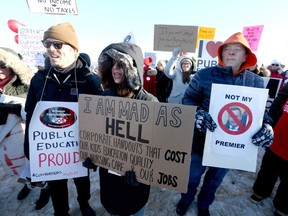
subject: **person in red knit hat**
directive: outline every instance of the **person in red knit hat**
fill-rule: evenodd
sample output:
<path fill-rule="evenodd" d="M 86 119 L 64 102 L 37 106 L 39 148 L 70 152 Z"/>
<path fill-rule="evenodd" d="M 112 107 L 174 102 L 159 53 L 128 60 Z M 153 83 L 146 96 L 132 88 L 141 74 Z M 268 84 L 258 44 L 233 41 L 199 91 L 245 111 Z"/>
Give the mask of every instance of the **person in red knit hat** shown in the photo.
<path fill-rule="evenodd" d="M 153 61 L 151 57 L 148 57 L 144 59 L 144 72 L 143 76 L 144 86 L 143 84 L 144 89 L 150 93 L 155 96 L 157 96 L 157 92 L 156 81 L 157 70 L 154 68 L 150 67 L 150 65 L 152 62 Z"/>

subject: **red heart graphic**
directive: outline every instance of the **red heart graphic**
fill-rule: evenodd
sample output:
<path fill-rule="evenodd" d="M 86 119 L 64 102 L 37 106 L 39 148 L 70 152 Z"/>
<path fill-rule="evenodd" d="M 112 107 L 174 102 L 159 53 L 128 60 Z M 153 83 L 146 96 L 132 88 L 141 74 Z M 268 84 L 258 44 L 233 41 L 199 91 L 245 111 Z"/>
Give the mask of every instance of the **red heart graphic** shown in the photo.
<path fill-rule="evenodd" d="M 216 43 L 213 41 L 209 41 L 206 45 L 207 52 L 208 52 L 210 56 L 214 58 L 216 57 L 218 53 L 217 54 L 218 48 L 219 46 L 223 44 L 223 42 L 220 42 L 220 41 Z"/>

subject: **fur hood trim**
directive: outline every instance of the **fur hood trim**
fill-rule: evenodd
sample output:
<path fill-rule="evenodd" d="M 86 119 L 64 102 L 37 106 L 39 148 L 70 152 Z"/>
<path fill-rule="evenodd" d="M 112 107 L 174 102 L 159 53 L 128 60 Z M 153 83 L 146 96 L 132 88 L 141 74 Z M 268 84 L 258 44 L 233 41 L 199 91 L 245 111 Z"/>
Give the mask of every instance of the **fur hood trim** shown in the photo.
<path fill-rule="evenodd" d="M 19 78 L 23 84 L 25 84 L 29 85 L 31 79 L 34 74 L 33 70 L 23 61 L 20 59 L 16 52 L 10 49 L 1 47 L 0 50 L 0 62 L 6 63 L 5 64 L 6 66 L 12 69 L 15 74 L 18 75 Z"/>

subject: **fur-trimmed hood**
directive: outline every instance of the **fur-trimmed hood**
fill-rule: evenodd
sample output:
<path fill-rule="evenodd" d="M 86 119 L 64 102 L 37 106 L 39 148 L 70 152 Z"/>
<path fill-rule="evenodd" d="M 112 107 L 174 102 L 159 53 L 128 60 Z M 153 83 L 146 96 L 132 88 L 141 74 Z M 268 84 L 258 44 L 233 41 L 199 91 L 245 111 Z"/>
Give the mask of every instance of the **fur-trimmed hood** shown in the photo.
<path fill-rule="evenodd" d="M 105 64 L 109 57 L 116 61 L 120 61 L 124 63 L 126 65 L 127 71 L 125 71 L 125 74 L 128 85 L 130 87 L 134 90 L 136 90 L 140 89 L 143 84 L 143 63 L 144 61 L 142 51 L 140 47 L 134 44 L 122 42 L 123 43 L 115 43 L 111 44 L 105 48 L 104 49 L 101 53 L 98 59 L 98 63 L 100 68 L 102 64 Z M 111 73 L 110 70 L 109 73 Z"/>
<path fill-rule="evenodd" d="M 19 78 L 23 84 L 25 84 L 29 85 L 31 79 L 34 74 L 34 73 L 31 67 L 28 66 L 25 62 L 21 60 L 17 53 L 11 49 L 2 47 L 0 47 L 0 62 L 1 62 L 5 63 L 7 67 L 11 68 L 16 75 L 18 75 Z"/>

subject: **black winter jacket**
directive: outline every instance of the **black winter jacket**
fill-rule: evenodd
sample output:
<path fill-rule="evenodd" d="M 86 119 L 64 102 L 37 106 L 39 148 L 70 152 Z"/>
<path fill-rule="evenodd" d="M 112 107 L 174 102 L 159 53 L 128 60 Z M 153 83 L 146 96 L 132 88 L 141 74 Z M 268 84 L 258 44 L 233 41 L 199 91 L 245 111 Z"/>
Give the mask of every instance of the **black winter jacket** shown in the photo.
<path fill-rule="evenodd" d="M 25 136 L 24 149 L 25 155 L 29 160 L 29 133 L 28 133 L 30 121 L 34 111 L 36 105 L 38 101 L 50 101 L 73 102 L 78 102 L 78 94 L 86 94 L 101 95 L 103 91 L 102 90 L 101 85 L 97 76 L 90 71 L 86 64 L 85 60 L 80 56 L 76 62 L 76 67 L 74 67 L 66 73 L 61 73 L 57 72 L 54 68 L 50 68 L 38 71 L 34 76 L 31 81 L 30 86 L 27 97 L 25 106 L 26 116 L 26 123 Z"/>

